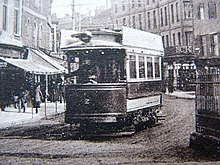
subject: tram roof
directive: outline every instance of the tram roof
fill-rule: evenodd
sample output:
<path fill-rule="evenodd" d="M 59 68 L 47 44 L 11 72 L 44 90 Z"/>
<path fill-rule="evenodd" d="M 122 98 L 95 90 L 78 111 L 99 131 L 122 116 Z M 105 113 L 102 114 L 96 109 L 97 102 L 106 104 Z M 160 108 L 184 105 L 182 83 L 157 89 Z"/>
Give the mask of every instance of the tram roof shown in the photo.
<path fill-rule="evenodd" d="M 163 44 L 162 41 L 162 37 L 159 35 L 148 32 L 143 31 L 126 27 L 123 27 L 122 30 L 122 45 L 126 46 L 135 47 L 151 50 L 157 51 L 164 52 Z"/>
<path fill-rule="evenodd" d="M 91 39 L 90 42 L 86 43 L 82 41 L 79 41 L 75 43 L 73 43 L 65 47 L 63 47 L 63 50 L 69 50 L 84 49 L 96 49 L 98 48 L 103 49 L 112 48 L 123 49 L 123 46 L 120 44 L 116 42 L 105 41 L 101 40 L 95 40 Z"/>
<path fill-rule="evenodd" d="M 97 31 L 89 32 L 81 32 L 69 31 L 65 30 L 62 36 L 62 32 L 61 34 L 61 47 L 62 49 L 68 51 L 66 50 L 88 49 L 95 49 L 100 48 L 104 49 L 109 48 L 129 48 L 133 47 L 134 48 L 138 48 L 163 53 L 164 51 L 162 40 L 162 37 L 159 35 L 139 30 L 126 27 L 122 27 L 122 30 L 117 32 L 109 30 L 105 30 L 105 29 Z"/>

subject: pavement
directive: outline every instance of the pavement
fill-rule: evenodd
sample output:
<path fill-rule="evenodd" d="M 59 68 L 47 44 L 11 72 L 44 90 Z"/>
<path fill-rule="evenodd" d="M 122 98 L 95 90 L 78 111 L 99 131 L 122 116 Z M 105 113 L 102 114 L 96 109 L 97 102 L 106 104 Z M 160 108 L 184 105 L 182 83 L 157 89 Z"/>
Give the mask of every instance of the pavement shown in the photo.
<path fill-rule="evenodd" d="M 7 107 L 6 106 L 5 111 L 0 111 L 0 129 L 14 126 L 19 124 L 23 124 L 31 122 L 36 122 L 41 119 L 53 115 L 61 113 L 65 111 L 65 104 L 63 103 L 58 102 L 54 103 L 48 102 L 45 104 L 46 103 L 42 103 L 38 113 L 36 115 L 35 109 L 31 108 L 32 107 L 27 107 L 25 113 L 21 112 L 18 112 L 18 109 L 16 109 L 12 106 Z M 195 92 L 187 92 L 179 91 L 175 91 L 172 93 L 165 93 L 165 95 L 166 95 L 177 98 L 190 99 L 195 99 Z"/>
<path fill-rule="evenodd" d="M 173 91 L 175 92 L 171 93 L 166 92 L 165 94 L 169 96 L 175 97 L 176 98 L 191 99 L 195 99 L 195 91 Z"/>
<path fill-rule="evenodd" d="M 3 128 L 11 127 L 19 124 L 23 124 L 31 122 L 36 122 L 41 119 L 53 115 L 61 113 L 65 111 L 65 104 L 63 103 L 58 102 L 50 103 L 52 102 L 49 102 L 45 103 L 41 103 L 41 107 L 39 108 L 38 113 L 36 113 L 35 108 L 29 107 L 27 107 L 25 112 L 24 113 L 22 109 L 20 113 L 18 110 L 12 106 L 7 107 L 6 106 L 5 111 L 0 111 L 0 129 Z"/>

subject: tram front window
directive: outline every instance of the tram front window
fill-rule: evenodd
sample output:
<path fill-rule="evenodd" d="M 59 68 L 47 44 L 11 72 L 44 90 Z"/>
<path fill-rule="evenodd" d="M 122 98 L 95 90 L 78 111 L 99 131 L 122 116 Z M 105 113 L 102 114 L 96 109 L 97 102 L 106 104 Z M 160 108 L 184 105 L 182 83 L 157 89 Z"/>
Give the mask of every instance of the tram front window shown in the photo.
<path fill-rule="evenodd" d="M 92 84 L 99 83 L 117 83 L 121 80 L 125 79 L 124 62 L 123 56 L 120 56 L 120 52 L 114 51 L 115 52 L 109 51 L 92 50 L 88 51 L 82 51 L 77 53 L 78 57 L 70 58 L 69 63 L 69 67 L 70 75 L 74 76 L 76 80 L 76 83 L 94 83 Z"/>

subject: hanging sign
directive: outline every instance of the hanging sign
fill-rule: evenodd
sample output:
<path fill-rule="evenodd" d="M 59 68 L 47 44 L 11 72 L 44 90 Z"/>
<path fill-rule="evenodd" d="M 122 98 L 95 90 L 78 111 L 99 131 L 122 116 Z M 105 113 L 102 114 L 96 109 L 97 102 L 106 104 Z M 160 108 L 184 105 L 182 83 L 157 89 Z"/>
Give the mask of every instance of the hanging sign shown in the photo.
<path fill-rule="evenodd" d="M 176 47 L 176 53 L 179 54 L 192 54 L 193 52 L 193 47 L 191 46 L 180 46 Z"/>

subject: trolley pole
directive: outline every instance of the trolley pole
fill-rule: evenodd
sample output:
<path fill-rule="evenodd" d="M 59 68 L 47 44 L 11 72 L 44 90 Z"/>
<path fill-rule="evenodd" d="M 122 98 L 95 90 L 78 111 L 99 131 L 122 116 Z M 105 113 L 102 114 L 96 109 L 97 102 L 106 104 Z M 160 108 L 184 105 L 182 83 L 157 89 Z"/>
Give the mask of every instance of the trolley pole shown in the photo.
<path fill-rule="evenodd" d="M 72 28 L 75 32 L 75 0 L 72 0 Z"/>

